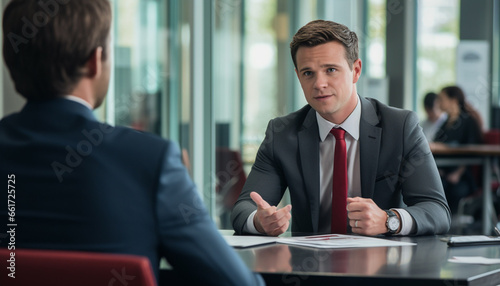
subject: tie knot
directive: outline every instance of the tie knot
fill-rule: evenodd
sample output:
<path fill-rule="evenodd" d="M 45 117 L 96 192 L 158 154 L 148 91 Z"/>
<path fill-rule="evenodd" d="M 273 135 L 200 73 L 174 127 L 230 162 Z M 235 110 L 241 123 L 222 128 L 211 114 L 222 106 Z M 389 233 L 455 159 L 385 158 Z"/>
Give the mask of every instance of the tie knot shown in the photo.
<path fill-rule="evenodd" d="M 330 132 L 332 134 L 333 134 L 337 141 L 338 140 L 344 140 L 344 138 L 345 130 L 341 128 L 332 128 Z"/>

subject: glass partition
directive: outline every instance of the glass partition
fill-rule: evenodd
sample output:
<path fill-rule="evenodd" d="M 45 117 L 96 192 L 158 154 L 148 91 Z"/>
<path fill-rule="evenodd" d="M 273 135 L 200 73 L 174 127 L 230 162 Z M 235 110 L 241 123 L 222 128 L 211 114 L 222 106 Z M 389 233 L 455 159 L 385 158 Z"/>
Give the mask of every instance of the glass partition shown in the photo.
<path fill-rule="evenodd" d="M 255 158 L 258 148 L 264 137 L 267 124 L 270 119 L 287 114 L 302 107 L 305 103 L 299 83 L 296 78 L 289 50 L 289 44 L 293 35 L 299 27 L 312 20 L 320 18 L 338 21 L 356 29 L 359 9 L 365 1 L 323 0 L 304 1 L 294 0 L 133 0 L 121 1 L 113 0 L 114 24 L 113 39 L 115 48 L 113 77 L 106 103 L 107 118 L 108 122 L 154 133 L 177 142 L 182 149 L 183 159 L 217 225 L 221 228 L 231 228 L 229 217 L 231 209 L 244 183 Z"/>
<path fill-rule="evenodd" d="M 168 62 L 165 56 L 166 44 L 166 27 L 162 25 L 166 17 L 166 11 L 163 1 L 148 0 L 150 1 L 128 0 L 130 1 L 114 1 L 114 52 L 114 61 L 115 65 L 113 86 L 114 96 L 114 116 L 113 120 L 115 124 L 129 126 L 133 128 L 158 134 L 162 134 L 162 110 L 164 90 L 163 86 L 166 81 L 166 70 Z"/>
<path fill-rule="evenodd" d="M 214 125 L 212 129 L 215 134 L 215 166 L 216 220 L 221 228 L 232 228 L 229 219 L 230 211 L 239 194 L 254 161 L 258 149 L 265 135 L 265 131 L 269 120 L 289 113 L 302 107 L 306 102 L 296 76 L 290 54 L 289 43 L 298 28 L 310 21 L 319 18 L 337 21 L 352 27 L 356 23 L 358 8 L 363 1 L 321 0 L 306 1 L 288 0 L 245 0 L 240 1 L 216 0 L 213 5 L 214 13 L 212 36 L 212 69 L 213 111 Z M 287 194 L 282 203 L 287 203 L 289 199 Z"/>
<path fill-rule="evenodd" d="M 437 92 L 446 85 L 453 85 L 456 81 L 456 50 L 459 40 L 459 10 L 460 12 L 459 0 L 422 0 L 418 2 L 417 45 L 417 85 L 416 95 L 418 99 L 418 112 L 424 118 L 423 98 L 427 92 L 433 91 Z"/>

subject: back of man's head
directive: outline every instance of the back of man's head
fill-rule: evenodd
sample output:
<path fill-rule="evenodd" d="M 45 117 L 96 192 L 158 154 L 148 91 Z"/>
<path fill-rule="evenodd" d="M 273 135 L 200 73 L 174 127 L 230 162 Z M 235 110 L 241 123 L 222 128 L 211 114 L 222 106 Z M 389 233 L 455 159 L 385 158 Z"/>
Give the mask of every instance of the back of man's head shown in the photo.
<path fill-rule="evenodd" d="M 97 47 L 103 47 L 103 60 L 105 60 L 111 24 L 111 8 L 108 0 L 12 0 L 6 7 L 3 17 L 3 53 L 4 59 L 9 69 L 17 91 L 28 100 L 45 100 L 70 94 L 84 75 L 84 65 Z"/>
<path fill-rule="evenodd" d="M 434 109 L 435 103 L 436 103 L 437 95 L 436 93 L 432 92 L 428 92 L 424 97 L 424 108 L 430 110 Z"/>

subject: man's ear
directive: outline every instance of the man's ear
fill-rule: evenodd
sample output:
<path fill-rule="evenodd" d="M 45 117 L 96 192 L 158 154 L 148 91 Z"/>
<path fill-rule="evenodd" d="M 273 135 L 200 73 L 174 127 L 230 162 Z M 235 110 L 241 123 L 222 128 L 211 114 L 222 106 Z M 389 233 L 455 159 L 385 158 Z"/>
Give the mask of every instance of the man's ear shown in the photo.
<path fill-rule="evenodd" d="M 359 80 L 361 73 L 362 68 L 362 64 L 361 59 L 358 58 L 353 64 L 353 83 L 355 83 Z"/>
<path fill-rule="evenodd" d="M 92 53 L 85 65 L 86 73 L 85 73 L 87 77 L 91 78 L 95 78 L 100 76 L 102 72 L 102 58 L 103 48 L 99 46 Z"/>

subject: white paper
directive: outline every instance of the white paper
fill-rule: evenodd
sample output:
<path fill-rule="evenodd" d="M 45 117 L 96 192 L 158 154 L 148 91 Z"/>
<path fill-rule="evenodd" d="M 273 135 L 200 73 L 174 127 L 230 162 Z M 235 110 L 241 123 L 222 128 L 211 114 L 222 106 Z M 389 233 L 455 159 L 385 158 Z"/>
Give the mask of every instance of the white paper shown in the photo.
<path fill-rule="evenodd" d="M 500 237 L 494 237 L 483 235 L 466 235 L 462 236 L 454 236 L 449 238 L 450 241 L 455 242 L 470 242 L 489 241 L 496 241 L 500 242 Z"/>
<path fill-rule="evenodd" d="M 289 237 L 275 237 L 263 236 L 245 235 L 239 236 L 227 235 L 223 235 L 224 238 L 229 245 L 233 247 L 250 247 L 274 243 L 278 243 L 303 246 L 318 248 L 352 248 L 375 247 L 398 246 L 406 246 L 417 245 L 414 243 L 397 241 L 363 236 L 334 234 L 328 234 L 324 235 L 305 236 Z"/>
<path fill-rule="evenodd" d="M 399 246 L 406 246 L 417 245 L 414 243 L 404 242 L 370 237 L 349 235 L 331 234 L 326 235 L 308 236 L 301 237 L 281 238 L 276 242 L 280 243 L 320 248 L 353 248 L 376 247 Z"/>
<path fill-rule="evenodd" d="M 470 235 L 466 236 L 455 236 L 448 238 L 449 241 L 455 243 L 459 243 L 478 242 L 498 242 L 500 245 L 500 237 L 492 237 L 484 235 Z"/>
<path fill-rule="evenodd" d="M 280 237 L 258 236 L 247 235 L 241 236 L 233 236 L 225 235 L 223 236 L 228 244 L 233 247 L 249 247 L 267 244 L 271 243 L 275 243 L 279 238 Z"/>
<path fill-rule="evenodd" d="M 487 265 L 496 264 L 500 264 L 500 259 L 489 258 L 477 256 L 454 256 L 454 257 L 447 260 L 450 262 L 456 263 L 475 264 L 482 264 Z"/>

